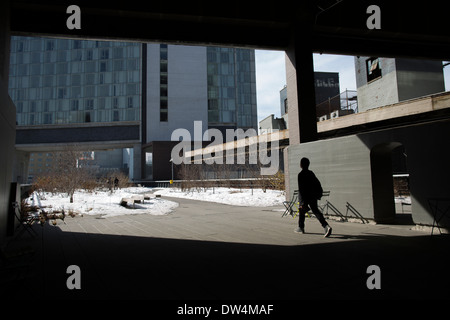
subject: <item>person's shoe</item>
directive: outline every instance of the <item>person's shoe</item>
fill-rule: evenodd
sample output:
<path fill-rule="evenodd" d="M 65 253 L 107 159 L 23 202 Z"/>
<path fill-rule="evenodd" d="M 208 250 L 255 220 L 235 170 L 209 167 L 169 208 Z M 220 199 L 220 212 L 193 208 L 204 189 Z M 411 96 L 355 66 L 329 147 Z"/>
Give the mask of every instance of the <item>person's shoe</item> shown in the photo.
<path fill-rule="evenodd" d="M 293 230 L 297 233 L 305 234 L 303 233 L 305 233 L 304 229 L 303 229 L 299 227 L 300 228 L 298 228 L 295 230 Z"/>
<path fill-rule="evenodd" d="M 324 237 L 328 237 L 330 236 L 332 232 L 332 228 L 329 226 L 327 226 L 323 229 L 325 229 L 325 232 Z"/>

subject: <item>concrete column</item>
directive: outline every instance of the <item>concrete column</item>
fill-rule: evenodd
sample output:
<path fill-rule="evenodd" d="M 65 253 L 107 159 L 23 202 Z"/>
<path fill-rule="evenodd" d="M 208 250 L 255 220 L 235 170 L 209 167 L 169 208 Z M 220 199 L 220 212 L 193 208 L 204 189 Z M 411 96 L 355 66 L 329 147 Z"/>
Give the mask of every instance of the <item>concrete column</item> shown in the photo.
<path fill-rule="evenodd" d="M 288 110 L 289 145 L 292 146 L 317 140 L 317 126 L 315 96 L 313 55 L 309 38 L 308 27 L 298 26 L 294 28 L 294 31 L 289 48 L 286 51 L 286 72 L 287 88 Z M 293 191 L 290 187 L 291 183 L 296 183 L 296 175 L 291 182 L 290 177 L 291 165 L 293 165 L 292 172 L 298 170 L 298 161 L 290 163 L 288 155 L 289 147 L 285 149 L 284 163 L 286 182 L 286 198 L 289 200 Z"/>
<path fill-rule="evenodd" d="M 130 163 L 130 175 L 129 178 L 135 180 L 141 180 L 142 178 L 142 145 L 140 144 L 135 144 L 132 150 L 132 159 L 132 163 Z M 145 166 L 145 161 L 144 163 L 144 168 Z M 131 168 L 132 166 L 133 168 L 132 170 Z M 132 171 L 132 176 L 131 174 Z"/>
<path fill-rule="evenodd" d="M 8 95 L 9 67 L 10 39 L 10 24 L 9 1 L 0 1 L 0 149 L 2 152 L 0 159 L 0 244 L 6 239 L 6 232 L 8 213 L 12 207 L 10 203 L 10 193 L 12 178 L 14 152 L 15 148 L 15 128 L 16 113 L 14 105 Z"/>
<path fill-rule="evenodd" d="M 289 114 L 288 121 L 290 145 L 314 141 L 317 139 L 317 126 L 315 96 L 313 56 L 309 35 L 307 31 L 307 27 L 297 26 L 292 37 L 290 46 L 286 51 L 286 70 L 287 84 L 288 112 Z"/>

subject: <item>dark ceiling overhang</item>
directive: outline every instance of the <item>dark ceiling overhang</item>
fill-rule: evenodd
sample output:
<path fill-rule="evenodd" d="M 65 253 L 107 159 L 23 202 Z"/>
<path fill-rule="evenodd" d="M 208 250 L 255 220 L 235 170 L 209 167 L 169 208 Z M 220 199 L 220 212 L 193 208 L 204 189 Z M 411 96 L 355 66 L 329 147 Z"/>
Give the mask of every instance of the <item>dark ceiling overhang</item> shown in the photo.
<path fill-rule="evenodd" d="M 450 60 L 450 28 L 446 26 L 450 15 L 450 4 L 445 2 L 429 1 L 422 3 L 401 0 L 397 1 L 334 0 L 294 1 L 289 0 L 265 3 L 260 1 L 230 0 L 219 2 L 206 0 L 172 1 L 142 1 L 130 0 L 118 2 L 78 0 L 74 2 L 81 8 L 81 30 L 69 30 L 66 26 L 66 20 L 71 15 L 66 13 L 66 8 L 73 3 L 68 1 L 34 0 L 11 0 L 11 30 L 13 34 L 22 35 L 118 40 L 243 47 L 263 49 L 286 50 L 292 43 L 292 39 L 306 44 L 313 52 L 340 54 L 422 58 Z M 381 30 L 369 30 L 365 24 L 370 14 L 366 13 L 367 6 L 377 4 L 381 10 Z"/>

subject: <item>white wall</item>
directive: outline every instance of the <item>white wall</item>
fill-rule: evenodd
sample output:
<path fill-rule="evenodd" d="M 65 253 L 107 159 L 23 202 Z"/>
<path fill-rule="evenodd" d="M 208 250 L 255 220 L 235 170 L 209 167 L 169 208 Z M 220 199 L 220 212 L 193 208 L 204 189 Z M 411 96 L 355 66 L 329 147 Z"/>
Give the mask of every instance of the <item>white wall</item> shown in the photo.
<path fill-rule="evenodd" d="M 203 121 L 203 132 L 208 129 L 207 96 L 207 72 L 206 47 L 188 46 L 180 46 L 168 45 L 168 122 L 160 122 L 159 112 L 160 108 L 160 63 L 159 54 L 160 48 L 159 44 L 147 44 L 147 51 L 148 64 L 147 69 L 147 141 L 170 141 L 173 130 L 180 128 L 184 128 L 190 131 L 193 140 L 194 130 L 194 121 Z"/>

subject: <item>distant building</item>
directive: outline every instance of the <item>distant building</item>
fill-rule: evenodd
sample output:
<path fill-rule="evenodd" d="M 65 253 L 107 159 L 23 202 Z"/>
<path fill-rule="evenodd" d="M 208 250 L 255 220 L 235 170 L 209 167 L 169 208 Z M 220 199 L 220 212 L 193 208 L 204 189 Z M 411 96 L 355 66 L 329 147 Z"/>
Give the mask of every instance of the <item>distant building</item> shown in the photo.
<path fill-rule="evenodd" d="M 340 92 L 339 73 L 335 72 L 314 72 L 316 102 L 316 106 L 317 105 L 339 94 Z"/>
<path fill-rule="evenodd" d="M 54 125 L 124 121 L 140 121 L 141 96 L 141 44 L 136 43 L 58 39 L 27 37 L 12 37 L 10 61 L 9 93 L 17 108 L 17 126 Z"/>
<path fill-rule="evenodd" d="M 146 112 L 142 124 L 146 130 L 143 139 L 143 157 L 145 161 L 144 178 L 151 180 L 163 180 L 171 178 L 171 150 L 176 142 L 170 140 L 173 131 L 180 128 L 187 129 L 194 141 L 194 121 L 201 121 L 202 127 L 201 136 L 208 128 L 216 128 L 224 132 L 226 129 L 249 128 L 257 129 L 255 56 L 254 50 L 229 48 L 189 46 L 157 44 L 146 44 L 147 69 L 146 74 Z"/>
<path fill-rule="evenodd" d="M 438 61 L 430 61 L 406 59 L 382 58 L 374 57 L 355 57 L 355 67 L 359 113 L 370 109 L 392 104 L 411 99 L 431 94 L 445 91 L 444 79 L 442 62 Z"/>
<path fill-rule="evenodd" d="M 286 124 L 283 118 L 275 118 L 273 114 L 272 114 L 267 117 L 259 122 L 259 134 L 265 134 L 280 130 L 285 130 L 286 128 Z"/>
<path fill-rule="evenodd" d="M 340 91 L 339 77 L 339 73 L 331 72 L 314 72 L 315 84 L 316 106 L 316 114 L 317 118 L 324 116 L 330 117 L 331 113 L 341 108 L 340 103 L 340 99 L 331 99 L 339 95 Z"/>
<path fill-rule="evenodd" d="M 314 81 L 316 100 L 316 116 L 319 118 L 324 115 L 328 115 L 334 111 L 340 109 L 340 98 L 331 100 L 330 99 L 339 95 L 340 94 L 339 73 L 333 72 L 314 72 L 315 78 L 315 83 Z M 289 105 L 287 97 L 287 86 L 284 86 L 284 88 L 280 90 L 280 108 L 281 116 L 284 120 L 287 129 L 288 127 L 288 113 Z M 331 103 L 328 103 L 329 99 Z"/>
<path fill-rule="evenodd" d="M 50 167 L 51 157 L 41 157 L 57 149 L 56 144 L 79 143 L 93 144 L 100 166 L 106 168 L 117 166 L 121 169 L 129 169 L 131 178 L 137 179 L 171 179 L 170 152 L 172 147 L 171 134 L 176 129 L 185 128 L 193 135 L 194 121 L 201 121 L 204 133 L 208 128 L 216 128 L 220 130 L 258 128 L 256 98 L 255 51 L 250 49 L 151 44 L 144 44 L 132 42 L 99 41 L 29 37 L 11 37 L 9 93 L 16 107 L 18 137 L 25 153 L 33 152 L 30 169 L 37 173 L 44 169 L 38 162 Z M 124 148 L 122 152 L 104 151 L 115 148 Z"/>

